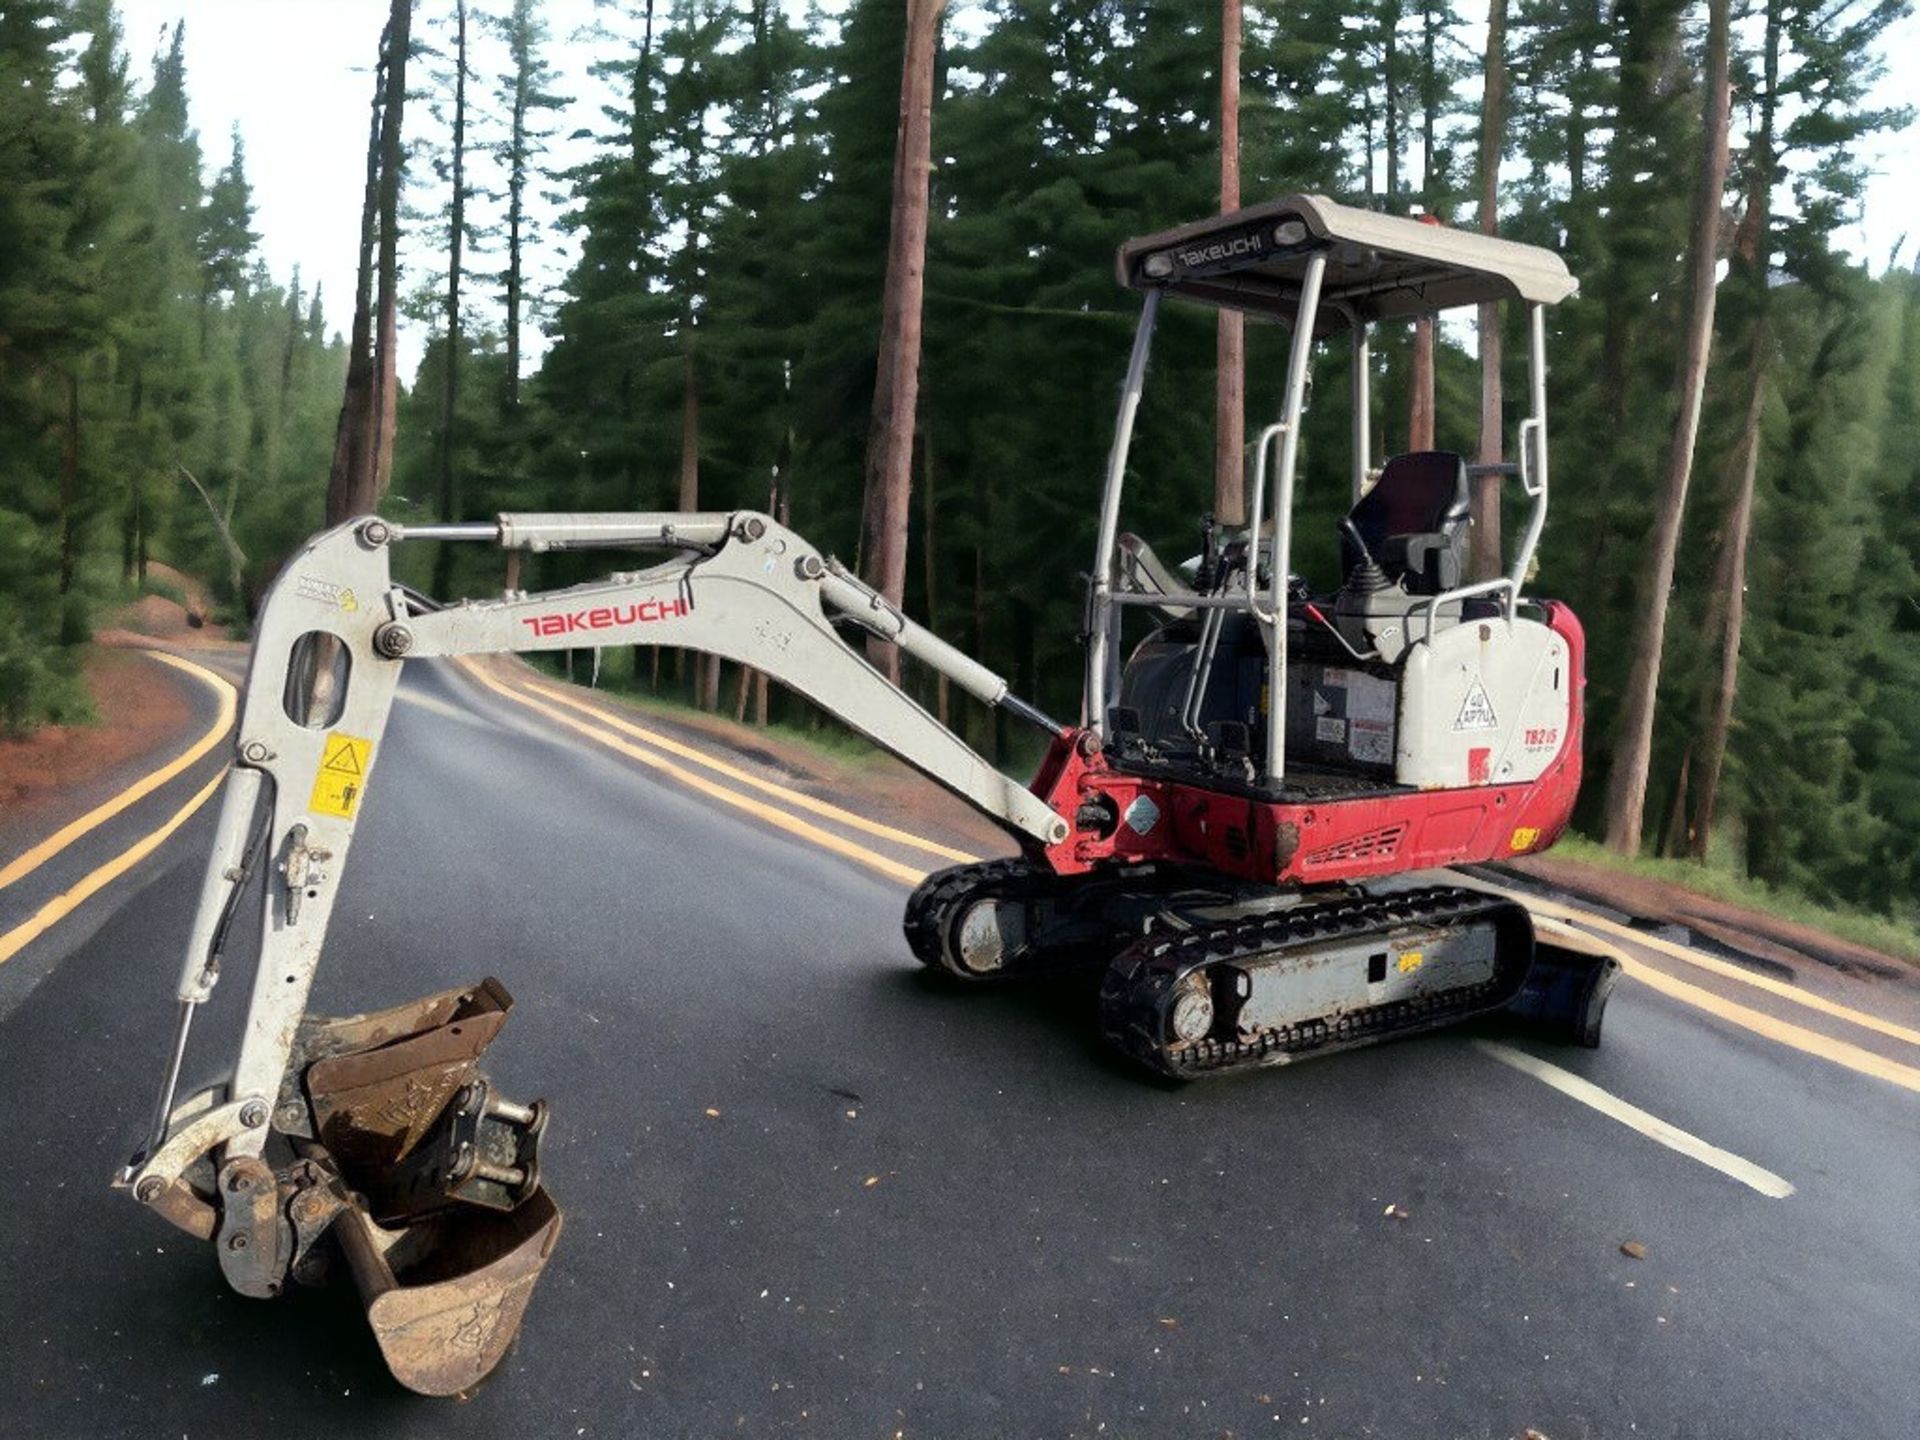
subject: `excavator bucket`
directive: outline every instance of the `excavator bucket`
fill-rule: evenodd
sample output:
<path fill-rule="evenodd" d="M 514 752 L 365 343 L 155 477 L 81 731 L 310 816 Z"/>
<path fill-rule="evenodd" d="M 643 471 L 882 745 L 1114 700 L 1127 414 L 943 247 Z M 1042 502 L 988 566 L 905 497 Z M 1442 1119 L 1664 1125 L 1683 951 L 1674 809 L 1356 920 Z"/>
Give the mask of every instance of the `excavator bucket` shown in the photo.
<path fill-rule="evenodd" d="M 450 1395 L 474 1386 L 499 1363 L 517 1334 L 531 1294 L 559 1236 L 562 1214 L 539 1181 L 538 1148 L 548 1117 L 544 1102 L 522 1107 L 496 1095 L 476 1063 L 505 1020 L 513 1000 L 496 979 L 450 991 L 364 1016 L 304 1019 L 294 1045 L 311 1132 L 293 1139 L 302 1158 L 336 1181 L 318 1228 L 330 1227 L 358 1285 L 383 1356 L 400 1383 L 422 1394 Z"/>
<path fill-rule="evenodd" d="M 531 1294 L 560 1234 L 563 1217 L 543 1187 L 515 1209 L 505 1212 L 445 1213 L 398 1230 L 384 1228 L 356 1206 L 342 1216 L 335 1231 L 361 1293 L 375 1336 L 388 1367 L 400 1383 L 421 1394 L 443 1396 L 465 1391 L 483 1379 L 502 1359 L 519 1330 Z"/>

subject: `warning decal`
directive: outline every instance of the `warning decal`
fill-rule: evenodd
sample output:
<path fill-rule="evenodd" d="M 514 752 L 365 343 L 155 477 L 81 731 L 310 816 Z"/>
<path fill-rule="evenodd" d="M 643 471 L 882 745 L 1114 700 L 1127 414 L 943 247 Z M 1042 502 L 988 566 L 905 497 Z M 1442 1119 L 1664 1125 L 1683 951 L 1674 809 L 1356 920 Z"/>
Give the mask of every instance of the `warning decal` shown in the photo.
<path fill-rule="evenodd" d="M 321 766 L 310 797 L 309 808 L 318 813 L 351 820 L 364 790 L 365 776 L 370 763 L 372 741 L 337 732 L 326 737 Z"/>
<path fill-rule="evenodd" d="M 1453 728 L 1456 732 L 1497 729 L 1499 722 L 1484 686 L 1476 676 L 1467 692 Z"/>

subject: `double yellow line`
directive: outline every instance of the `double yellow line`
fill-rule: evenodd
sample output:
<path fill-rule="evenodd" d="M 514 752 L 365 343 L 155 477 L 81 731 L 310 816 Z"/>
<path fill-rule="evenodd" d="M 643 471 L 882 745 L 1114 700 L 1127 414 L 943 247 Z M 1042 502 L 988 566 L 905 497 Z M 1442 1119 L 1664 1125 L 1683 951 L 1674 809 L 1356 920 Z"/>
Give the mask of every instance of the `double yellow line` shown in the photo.
<path fill-rule="evenodd" d="M 86 835 L 181 774 L 206 755 L 231 731 L 237 709 L 237 693 L 233 685 L 217 673 L 165 652 L 149 651 L 151 657 L 196 678 L 215 692 L 219 706 L 214 722 L 182 753 L 60 829 L 0 869 L 0 890 L 33 872 Z M 211 797 L 225 774 L 224 766 L 191 798 L 158 827 L 42 905 L 26 921 L 0 934 L 0 963 L 6 962 L 93 896 L 155 851 Z"/>
<path fill-rule="evenodd" d="M 1920 1044 L 1920 1033 L 1746 970 L 1691 949 L 1535 895 L 1480 882 L 1478 886 L 1526 904 L 1545 936 L 1562 935 L 1597 946 L 1618 959 L 1626 976 L 1684 1004 L 1780 1044 L 1920 1094 L 1920 1069 L 1891 1059 L 1863 1046 L 1796 1024 L 1691 983 L 1635 957 L 1592 932 L 1608 932 L 1714 974 L 1759 988 L 1802 1007 L 1908 1043 Z"/>
<path fill-rule="evenodd" d="M 525 681 L 526 690 L 504 683 L 480 664 L 464 659 L 457 662 L 468 676 L 496 694 L 705 795 L 808 842 L 906 885 L 916 885 L 930 872 L 896 860 L 781 809 L 713 781 L 668 757 L 674 756 L 831 821 L 955 863 L 964 863 L 977 857 L 908 832 L 876 822 L 802 792 L 769 781 L 659 733 L 567 696 L 563 690 L 531 680 Z M 528 689 L 546 698 L 537 700 Z"/>

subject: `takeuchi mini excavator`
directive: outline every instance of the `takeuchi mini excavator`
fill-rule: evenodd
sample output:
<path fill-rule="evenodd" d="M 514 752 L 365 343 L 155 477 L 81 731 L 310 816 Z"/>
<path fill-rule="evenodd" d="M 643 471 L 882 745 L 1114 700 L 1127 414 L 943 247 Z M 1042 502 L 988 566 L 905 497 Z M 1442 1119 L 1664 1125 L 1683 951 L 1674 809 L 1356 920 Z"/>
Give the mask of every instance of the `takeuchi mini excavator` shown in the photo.
<path fill-rule="evenodd" d="M 488 1374 L 510 1344 L 561 1225 L 538 1159 L 547 1108 L 500 1096 L 477 1065 L 512 1003 L 497 979 L 361 1016 L 316 1017 L 305 1006 L 359 815 L 379 801 L 382 736 L 402 668 L 418 658 L 633 643 L 685 647 L 751 666 L 836 716 L 984 813 L 1018 840 L 1019 855 L 933 874 L 907 902 L 905 937 L 918 960 L 969 983 L 1097 965 L 1099 1021 L 1109 1041 L 1148 1070 L 1185 1080 L 1319 1056 L 1501 1010 L 1567 1042 L 1596 1044 L 1614 961 L 1537 940 L 1526 910 L 1506 899 L 1411 873 L 1541 851 L 1567 825 L 1581 774 L 1583 635 L 1568 607 L 1524 593 L 1549 499 L 1544 311 L 1577 288 L 1558 256 L 1536 248 L 1294 195 L 1124 244 L 1117 278 L 1143 297 L 1101 498 L 1087 607 L 1084 700 L 1075 724 L 1050 718 L 764 513 L 506 514 L 486 523 L 406 526 L 370 516 L 319 535 L 289 560 L 261 608 L 234 757 L 178 988 L 179 1018 L 150 1135 L 116 1182 L 179 1228 L 210 1242 L 233 1289 L 264 1298 L 345 1258 L 395 1376 L 422 1393 L 456 1393 Z M 1169 566 L 1120 524 L 1128 455 L 1157 318 L 1167 299 L 1238 310 L 1292 327 L 1278 418 L 1253 445 L 1245 529 L 1205 527 L 1198 561 Z M 1501 300 L 1527 307 L 1531 378 L 1512 473 L 1531 508 L 1503 575 L 1466 577 L 1471 467 L 1449 452 L 1370 456 L 1368 341 L 1374 324 Z M 1351 509 L 1341 524 L 1342 573 L 1321 590 L 1291 571 L 1293 501 L 1311 354 L 1338 335 L 1351 350 Z M 421 539 L 537 552 L 586 548 L 656 552 L 659 563 L 560 591 L 440 605 L 394 583 L 392 547 Z M 983 702 L 1041 728 L 1051 745 L 1030 785 L 1003 775 L 867 663 L 843 629 L 883 637 Z M 236 1063 L 227 1082 L 183 1099 L 177 1094 L 193 1013 L 213 992 L 236 909 L 256 883 L 263 893 L 260 948 Z"/>

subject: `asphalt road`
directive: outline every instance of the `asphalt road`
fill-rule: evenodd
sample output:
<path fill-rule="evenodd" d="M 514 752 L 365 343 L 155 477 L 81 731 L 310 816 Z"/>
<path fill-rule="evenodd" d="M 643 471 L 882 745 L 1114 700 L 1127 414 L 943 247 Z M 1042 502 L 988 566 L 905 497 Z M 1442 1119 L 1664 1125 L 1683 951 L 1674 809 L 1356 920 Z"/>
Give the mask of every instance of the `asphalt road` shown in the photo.
<path fill-rule="evenodd" d="M 1413 1040 L 1267 1074 L 1176 1089 L 1142 1080 L 1099 1049 L 1089 985 L 958 992 L 920 973 L 898 935 L 903 886 L 733 811 L 439 670 L 421 668 L 386 737 L 313 1000 L 318 1011 L 360 1011 L 497 974 L 520 1001 L 488 1067 L 505 1093 L 555 1101 L 545 1172 L 568 1225 L 515 1352 L 470 1399 L 432 1402 L 401 1392 L 386 1375 L 349 1286 L 255 1302 L 226 1291 L 211 1253 L 106 1186 L 144 1126 L 163 1059 L 175 978 L 215 807 L 201 810 L 148 861 L 5 967 L 33 977 L 0 998 L 0 1297 L 0 1435 L 29 1436 L 1201 1436 L 1906 1437 L 1920 1431 L 1920 1096 L 1624 982 L 1599 1052 L 1521 1046 L 1791 1182 L 1791 1196 L 1771 1199 L 1494 1059 L 1465 1032 Z M 235 1035 L 247 977 L 233 975 L 199 1023 L 187 1078 L 211 1078 Z M 0 930 L 24 913 L 0 892 Z"/>

